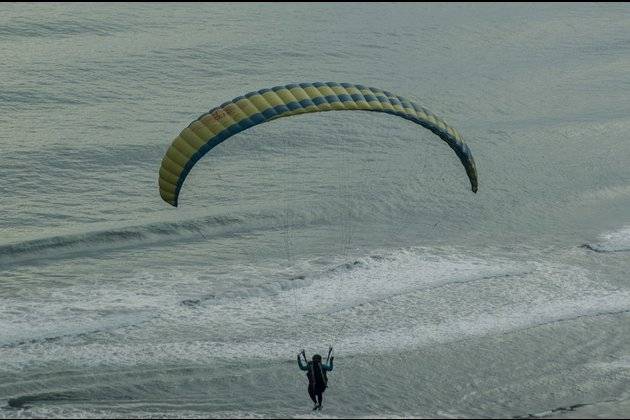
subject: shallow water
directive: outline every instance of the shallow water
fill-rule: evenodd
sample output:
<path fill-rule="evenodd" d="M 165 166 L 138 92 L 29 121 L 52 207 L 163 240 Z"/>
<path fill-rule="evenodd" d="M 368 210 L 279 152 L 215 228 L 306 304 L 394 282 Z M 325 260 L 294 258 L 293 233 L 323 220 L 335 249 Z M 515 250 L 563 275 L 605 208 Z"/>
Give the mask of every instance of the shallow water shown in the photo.
<path fill-rule="evenodd" d="M 630 7 L 625 4 L 513 5 L 198 4 L 168 5 L 4 4 L 0 6 L 0 153 L 2 208 L 0 223 L 0 392 L 0 417 L 298 417 L 310 416 L 305 377 L 295 366 L 294 355 L 304 347 L 309 355 L 335 345 L 336 357 L 323 415 L 335 417 L 418 417 L 623 416 L 629 400 L 630 296 L 630 130 Z M 254 127 L 215 148 L 190 173 L 176 210 L 160 200 L 156 172 L 171 139 L 192 120 L 216 105 L 252 90 L 293 82 L 330 80 L 377 86 L 418 101 L 457 128 L 471 147 L 479 171 L 480 191 L 473 195 L 457 157 L 430 131 L 391 116 L 347 112 L 304 115 Z"/>

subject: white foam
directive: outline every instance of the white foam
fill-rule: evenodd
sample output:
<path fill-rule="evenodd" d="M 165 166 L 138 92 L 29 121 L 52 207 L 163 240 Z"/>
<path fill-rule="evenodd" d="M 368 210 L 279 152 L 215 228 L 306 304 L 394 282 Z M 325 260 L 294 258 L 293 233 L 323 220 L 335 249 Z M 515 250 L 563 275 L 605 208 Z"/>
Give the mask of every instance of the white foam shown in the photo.
<path fill-rule="evenodd" d="M 308 313 L 332 313 L 370 302 L 384 299 L 414 291 L 432 288 L 454 283 L 463 283 L 495 277 L 505 277 L 521 275 L 533 270 L 535 264 L 498 258 L 486 259 L 468 255 L 454 254 L 438 255 L 419 249 L 408 249 L 377 259 L 366 257 L 356 259 L 357 264 L 352 266 L 353 270 L 334 270 L 318 276 L 314 282 L 300 291 L 299 304 L 301 309 Z"/>
<path fill-rule="evenodd" d="M 630 185 L 619 185 L 615 186 L 611 186 L 592 191 L 586 191 L 580 194 L 581 200 L 586 200 L 595 202 L 599 202 L 603 200 L 614 200 L 616 199 L 630 197 Z"/>
<path fill-rule="evenodd" d="M 625 356 L 618 358 L 608 362 L 599 362 L 591 364 L 593 367 L 604 370 L 610 371 L 614 371 L 622 369 L 630 369 L 630 355 L 625 355 Z"/>
<path fill-rule="evenodd" d="M 31 342 L 53 340 L 90 333 L 112 331 L 124 327 L 136 325 L 148 319 L 148 315 L 141 313 L 124 313 L 99 316 L 93 313 L 80 314 L 76 311 L 73 316 L 60 317 L 56 316 L 49 319 L 33 323 L 23 319 L 17 320 L 11 320 L 3 319 L 0 325 L 1 334 L 0 339 L 0 346 L 13 346 Z"/>
<path fill-rule="evenodd" d="M 449 250 L 437 253 L 416 249 L 396 252 L 377 258 L 363 257 L 349 269 L 324 269 L 306 276 L 311 279 L 297 288 L 269 287 L 265 293 L 226 295 L 191 308 L 181 304 L 181 298 L 194 290 L 206 295 L 221 285 L 229 290 L 236 273 L 211 276 L 203 271 L 182 277 L 178 273 L 136 279 L 134 294 L 123 288 L 108 298 L 118 297 L 121 307 L 136 311 L 144 310 L 146 316 L 140 328 L 117 331 L 117 335 L 104 340 L 82 340 L 80 345 L 69 345 L 65 341 L 33 342 L 15 347 L 0 348 L 0 356 L 6 369 L 32 368 L 34 364 L 57 362 L 79 367 L 107 365 L 115 367 L 154 364 L 183 363 L 187 365 L 205 365 L 222 360 L 248 359 L 254 356 L 285 361 L 299 348 L 316 349 L 333 340 L 337 348 L 348 353 L 375 353 L 420 347 L 487 335 L 501 334 L 555 322 L 630 310 L 630 294 L 607 288 L 587 271 L 569 266 L 499 257 L 485 258 L 479 254 L 472 256 Z M 73 317 L 67 316 L 65 326 L 68 331 L 80 332 L 94 328 L 123 328 L 129 317 L 102 319 L 100 324 L 69 322 Z M 249 280 L 260 290 L 266 278 L 275 272 L 269 267 L 263 270 L 235 271 L 249 273 L 238 281 L 244 291 Z M 33 325 L 25 337 L 37 337 L 48 323 L 39 330 Z M 89 304 L 103 305 L 97 299 Z M 154 290 L 159 283 L 163 288 Z"/>
<path fill-rule="evenodd" d="M 575 300 L 539 302 L 535 304 L 524 304 L 518 307 L 512 307 L 508 309 L 446 323 L 430 325 L 424 325 L 411 329 L 407 327 L 344 337 L 342 344 L 345 347 L 360 349 L 369 349 L 369 353 L 405 349 L 436 344 L 441 344 L 480 336 L 501 334 L 557 322 L 592 316 L 612 314 L 621 312 L 630 311 L 630 292 L 625 293 L 602 293 L 596 296 Z"/>
<path fill-rule="evenodd" d="M 117 329 L 142 323 L 159 313 L 159 309 L 170 303 L 171 296 L 162 294 L 156 286 L 157 279 L 150 275 L 142 274 L 130 281 L 113 284 L 105 278 L 78 279 L 77 283 L 69 286 L 51 288 L 49 284 L 45 284 L 41 287 L 31 286 L 29 293 L 19 299 L 4 297 L 0 300 L 0 346 L 18 345 L 30 342 L 70 337 L 95 332 L 113 331 Z"/>
<path fill-rule="evenodd" d="M 630 226 L 626 226 L 618 230 L 602 234 L 598 243 L 589 244 L 589 247 L 597 251 L 611 252 L 622 251 L 630 251 Z"/>

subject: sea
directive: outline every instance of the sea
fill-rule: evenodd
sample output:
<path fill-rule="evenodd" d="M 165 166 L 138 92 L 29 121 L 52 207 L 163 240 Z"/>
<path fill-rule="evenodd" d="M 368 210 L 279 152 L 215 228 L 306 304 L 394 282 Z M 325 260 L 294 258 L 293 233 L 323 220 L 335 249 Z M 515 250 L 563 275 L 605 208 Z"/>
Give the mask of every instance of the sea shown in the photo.
<path fill-rule="evenodd" d="M 626 3 L 461 4 L 293 3 L 4 3 L 0 5 L 0 407 L 1 418 L 428 418 L 627 417 L 630 413 L 630 5 Z M 176 209 L 160 199 L 157 180 L 161 159 L 178 132 L 209 109 L 251 91 L 284 84 L 317 81 L 347 82 L 377 87 L 417 101 L 460 131 L 475 157 L 479 178 L 479 193 L 472 193 L 465 172 L 453 151 L 430 131 L 393 115 L 361 112 L 326 112 L 279 119 L 236 134 L 203 157 L 189 174 Z M 299 351 L 326 356 L 331 345 L 335 359 L 321 411 L 312 412 L 306 378 L 295 362 Z"/>

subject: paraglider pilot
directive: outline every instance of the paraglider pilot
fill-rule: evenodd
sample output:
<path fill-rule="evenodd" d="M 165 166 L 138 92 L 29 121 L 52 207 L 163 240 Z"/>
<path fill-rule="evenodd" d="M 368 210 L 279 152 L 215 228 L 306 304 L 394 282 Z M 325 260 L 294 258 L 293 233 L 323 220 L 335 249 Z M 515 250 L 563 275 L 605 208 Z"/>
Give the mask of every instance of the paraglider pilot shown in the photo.
<path fill-rule="evenodd" d="M 332 352 L 332 347 L 329 347 L 328 356 L 325 364 L 322 363 L 322 358 L 319 354 L 315 354 L 312 358 L 312 361 L 307 361 L 304 349 L 297 356 L 298 366 L 303 371 L 307 371 L 307 377 L 309 382 L 308 387 L 308 392 L 311 399 L 315 403 L 313 410 L 321 410 L 324 390 L 327 388 L 327 376 L 326 372 L 333 370 L 333 362 L 334 356 L 331 356 Z M 306 364 L 304 365 L 302 361 L 302 356 Z"/>

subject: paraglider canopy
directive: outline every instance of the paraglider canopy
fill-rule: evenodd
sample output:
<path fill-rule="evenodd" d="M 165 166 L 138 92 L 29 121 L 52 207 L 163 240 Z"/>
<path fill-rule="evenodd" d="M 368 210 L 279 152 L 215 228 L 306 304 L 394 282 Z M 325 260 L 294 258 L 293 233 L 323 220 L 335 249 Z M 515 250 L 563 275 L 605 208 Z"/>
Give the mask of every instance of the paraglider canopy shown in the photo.
<path fill-rule="evenodd" d="M 428 110 L 402 97 L 380 89 L 347 83 L 317 82 L 311 83 L 292 84 L 264 89 L 241 96 L 212 109 L 195 120 L 175 138 L 163 158 L 159 173 L 159 187 L 161 197 L 168 203 L 176 207 L 180 190 L 188 174 L 196 162 L 214 147 L 234 135 L 253 126 L 279 118 L 306 113 L 340 110 L 358 110 L 382 112 L 404 118 L 430 130 L 449 145 L 458 156 L 467 173 L 473 192 L 477 192 L 478 183 L 475 163 L 470 150 L 458 132 Z"/>

